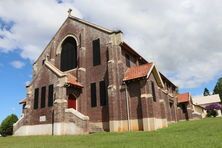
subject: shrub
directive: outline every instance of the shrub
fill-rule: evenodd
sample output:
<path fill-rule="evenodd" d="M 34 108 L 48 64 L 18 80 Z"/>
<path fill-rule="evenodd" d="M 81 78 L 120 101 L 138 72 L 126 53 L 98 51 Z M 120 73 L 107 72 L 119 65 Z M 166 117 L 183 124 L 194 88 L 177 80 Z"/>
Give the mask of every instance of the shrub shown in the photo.
<path fill-rule="evenodd" d="M 214 103 L 212 104 L 211 104 L 205 107 L 205 108 L 207 111 L 207 117 L 212 117 L 210 116 L 216 117 L 218 114 L 217 110 L 221 110 L 222 109 L 222 105 L 218 103 Z"/>
<path fill-rule="evenodd" d="M 208 110 L 207 113 L 207 117 L 213 117 L 211 116 L 215 117 L 219 114 L 218 113 L 216 110 Z"/>
<path fill-rule="evenodd" d="M 12 114 L 8 116 L 2 121 L 0 128 L 0 133 L 2 136 L 6 136 L 14 134 L 13 133 L 13 124 L 17 122 L 18 119 L 16 115 Z"/>

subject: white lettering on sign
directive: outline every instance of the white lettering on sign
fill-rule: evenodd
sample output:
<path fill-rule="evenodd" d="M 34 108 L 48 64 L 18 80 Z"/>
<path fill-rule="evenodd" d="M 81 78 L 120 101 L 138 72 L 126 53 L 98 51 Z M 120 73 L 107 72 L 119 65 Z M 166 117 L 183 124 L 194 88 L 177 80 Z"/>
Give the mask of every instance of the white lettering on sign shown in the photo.
<path fill-rule="evenodd" d="M 39 121 L 42 122 L 46 121 L 46 116 L 40 116 Z"/>

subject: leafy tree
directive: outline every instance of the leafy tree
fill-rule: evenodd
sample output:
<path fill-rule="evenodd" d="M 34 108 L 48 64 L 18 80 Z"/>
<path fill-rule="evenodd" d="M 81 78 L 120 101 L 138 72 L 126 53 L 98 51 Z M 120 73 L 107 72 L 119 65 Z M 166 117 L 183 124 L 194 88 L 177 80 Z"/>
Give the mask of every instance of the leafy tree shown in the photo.
<path fill-rule="evenodd" d="M 220 78 L 219 78 L 213 91 L 214 94 L 219 94 L 221 101 L 222 99 L 222 77 Z"/>
<path fill-rule="evenodd" d="M 205 96 L 210 96 L 210 93 L 208 89 L 206 88 L 205 87 L 203 94 Z"/>
<path fill-rule="evenodd" d="M 17 116 L 13 114 L 12 114 L 8 116 L 2 121 L 0 128 L 0 133 L 2 136 L 6 136 L 14 134 L 13 133 L 13 124 L 17 122 L 18 120 Z"/>

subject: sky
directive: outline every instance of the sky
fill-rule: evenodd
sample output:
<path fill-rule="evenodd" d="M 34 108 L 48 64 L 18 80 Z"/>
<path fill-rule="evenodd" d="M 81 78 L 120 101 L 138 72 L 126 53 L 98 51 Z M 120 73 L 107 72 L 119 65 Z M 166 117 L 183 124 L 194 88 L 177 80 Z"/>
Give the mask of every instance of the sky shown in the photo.
<path fill-rule="evenodd" d="M 101 0 L 30 0 L 0 0 L 0 80 L 1 84 L 0 89 L 0 109 L 0 122 L 9 114 L 14 113 L 19 116 L 21 115 L 21 106 L 17 103 L 26 96 L 25 86 L 32 78 L 32 64 L 44 49 L 53 36 L 68 16 L 67 9 L 72 8 L 72 15 L 81 18 L 112 30 L 122 30 L 124 34 L 124 40 L 140 54 L 144 56 L 149 61 L 155 63 L 159 71 L 166 75 L 172 82 L 178 86 L 181 93 L 189 91 L 193 96 L 202 95 L 205 86 L 212 92 L 218 78 L 222 76 L 222 68 L 221 64 L 222 54 L 222 4 L 220 0 L 208 1 L 210 0 L 120 0 L 111 0 L 107 1 Z"/>

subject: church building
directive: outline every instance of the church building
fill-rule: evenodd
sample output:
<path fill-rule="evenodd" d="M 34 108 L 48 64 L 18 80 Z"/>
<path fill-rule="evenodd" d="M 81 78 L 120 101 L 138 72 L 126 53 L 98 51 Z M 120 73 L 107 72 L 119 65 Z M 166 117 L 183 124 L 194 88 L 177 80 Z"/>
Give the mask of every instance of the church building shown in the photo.
<path fill-rule="evenodd" d="M 154 63 L 146 60 L 124 41 L 122 31 L 110 30 L 78 18 L 70 14 L 38 58 L 33 65 L 33 75 L 32 80 L 28 86 L 26 86 L 27 92 L 26 98 L 19 103 L 23 105 L 23 114 L 16 124 L 14 124 L 14 135 L 22 136 L 25 135 L 67 135 L 86 134 L 101 131 L 115 132 L 132 131 L 150 131 L 165 127 L 170 123 L 177 122 L 177 102 L 176 93 L 177 87 L 165 76 L 158 70 Z"/>

